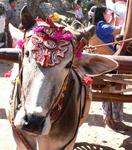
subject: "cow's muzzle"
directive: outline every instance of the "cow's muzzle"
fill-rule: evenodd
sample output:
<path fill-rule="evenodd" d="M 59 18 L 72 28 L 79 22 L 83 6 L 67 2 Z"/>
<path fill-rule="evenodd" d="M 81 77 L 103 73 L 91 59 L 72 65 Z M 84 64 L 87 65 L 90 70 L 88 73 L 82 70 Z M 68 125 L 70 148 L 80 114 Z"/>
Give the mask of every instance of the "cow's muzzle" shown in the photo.
<path fill-rule="evenodd" d="M 38 116 L 34 114 L 26 114 L 24 118 L 23 124 L 22 127 L 23 130 L 36 134 L 41 134 L 45 123 L 45 120 L 46 118 L 42 116 Z"/>
<path fill-rule="evenodd" d="M 49 114 L 47 117 L 45 114 L 42 114 L 42 111 L 38 111 L 38 108 L 35 108 L 35 109 L 31 111 L 32 110 L 28 111 L 26 110 L 22 107 L 17 113 L 14 120 L 14 124 L 16 127 L 17 128 L 21 130 L 27 131 L 32 134 L 38 135 L 42 134 L 40 135 L 47 135 L 49 132 L 51 128 L 51 123 Z M 43 112 L 45 112 L 44 109 Z"/>

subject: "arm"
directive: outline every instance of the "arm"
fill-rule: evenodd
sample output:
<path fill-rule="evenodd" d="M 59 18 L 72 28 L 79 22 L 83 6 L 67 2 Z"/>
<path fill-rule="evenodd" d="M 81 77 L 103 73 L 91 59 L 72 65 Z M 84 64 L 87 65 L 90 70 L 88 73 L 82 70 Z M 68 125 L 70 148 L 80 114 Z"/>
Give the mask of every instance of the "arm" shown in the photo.
<path fill-rule="evenodd" d="M 120 34 L 121 30 L 121 27 L 119 26 L 115 26 L 112 34 L 113 34 L 114 37 L 115 35 Z"/>
<path fill-rule="evenodd" d="M 105 23 L 102 22 L 102 25 L 100 29 L 103 33 L 104 34 L 111 35 L 112 34 L 114 36 L 118 34 L 120 34 L 121 30 L 121 26 L 113 26 L 109 24 Z"/>

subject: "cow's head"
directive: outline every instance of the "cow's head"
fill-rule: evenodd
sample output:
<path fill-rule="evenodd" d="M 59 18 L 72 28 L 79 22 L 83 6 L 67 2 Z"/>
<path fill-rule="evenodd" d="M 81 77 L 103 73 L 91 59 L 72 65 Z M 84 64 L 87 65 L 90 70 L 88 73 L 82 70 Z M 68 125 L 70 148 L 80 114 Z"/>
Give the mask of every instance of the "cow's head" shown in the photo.
<path fill-rule="evenodd" d="M 75 44 L 73 47 L 73 38 L 78 39 L 85 35 L 77 32 L 77 34 L 73 34 L 70 32 L 65 30 L 65 28 L 52 24 L 48 24 L 44 22 L 41 22 L 41 25 L 37 26 L 36 24 L 30 29 L 26 32 L 26 36 L 24 40 L 24 46 L 23 44 L 24 54 L 23 63 L 22 68 L 23 66 L 22 79 L 22 92 L 21 101 L 24 103 L 18 112 L 15 119 L 15 124 L 17 127 L 25 129 L 34 132 L 32 129 L 37 128 L 35 133 L 37 133 L 45 135 L 49 133 L 51 125 L 51 120 L 49 110 L 59 94 L 64 83 L 64 82 L 71 70 L 72 66 L 76 66 L 81 73 L 86 74 L 86 73 L 92 76 L 101 75 L 99 74 L 105 73 L 114 69 L 117 67 L 117 63 L 114 61 L 105 57 L 96 55 L 90 55 L 85 53 L 84 52 L 80 58 L 73 61 L 75 57 Z M 87 35 L 84 36 L 92 35 L 89 33 L 93 33 L 94 27 L 87 29 Z"/>

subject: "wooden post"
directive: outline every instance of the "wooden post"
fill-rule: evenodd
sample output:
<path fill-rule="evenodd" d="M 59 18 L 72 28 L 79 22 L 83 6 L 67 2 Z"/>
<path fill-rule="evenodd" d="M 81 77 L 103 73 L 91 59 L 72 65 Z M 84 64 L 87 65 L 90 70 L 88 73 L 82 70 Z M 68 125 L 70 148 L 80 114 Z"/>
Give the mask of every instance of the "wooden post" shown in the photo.
<path fill-rule="evenodd" d="M 100 101 L 111 102 L 125 102 L 132 103 L 132 95 L 127 95 L 115 94 L 105 93 L 93 92 L 93 101 L 102 102 Z"/>

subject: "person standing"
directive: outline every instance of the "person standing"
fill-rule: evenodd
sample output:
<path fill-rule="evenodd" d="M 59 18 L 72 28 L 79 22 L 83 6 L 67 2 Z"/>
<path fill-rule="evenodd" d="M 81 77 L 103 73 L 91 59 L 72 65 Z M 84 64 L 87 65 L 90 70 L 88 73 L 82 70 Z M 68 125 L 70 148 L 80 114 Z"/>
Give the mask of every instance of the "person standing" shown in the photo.
<path fill-rule="evenodd" d="M 107 116 L 111 116 L 109 117 L 105 117 L 109 119 L 106 119 L 106 124 L 111 125 L 113 125 L 114 129 L 119 130 L 117 129 L 127 130 L 127 128 L 123 122 L 122 123 L 123 116 L 122 118 L 123 114 L 123 103 L 113 102 L 103 102 L 103 107 L 104 115 Z M 124 33 L 125 20 L 126 16 L 127 8 L 127 0 L 114 0 L 114 3 L 113 0 L 106 0 L 106 5 L 107 9 L 109 9 L 114 12 L 117 16 L 118 17 L 117 20 L 118 25 L 122 28 L 120 34 L 119 32 L 120 37 L 122 37 Z M 119 86 L 118 88 L 120 88 Z"/>
<path fill-rule="evenodd" d="M 119 25 L 123 26 L 123 25 L 125 21 L 126 14 L 127 10 L 127 0 L 115 0 L 115 2 L 112 1 L 114 0 L 106 0 L 106 7 L 111 10 L 118 16 L 119 20 Z"/>
<path fill-rule="evenodd" d="M 5 14 L 6 10 L 4 3 L 0 2 L 0 16 Z"/>
<path fill-rule="evenodd" d="M 121 27 L 119 26 L 113 26 L 112 23 L 114 20 L 113 13 L 106 8 L 106 6 L 102 5 L 97 5 L 99 6 L 94 6 L 92 23 L 96 26 L 96 33 L 97 37 L 103 41 L 105 43 L 109 43 L 114 42 L 113 39 L 114 41 L 114 36 L 120 33 L 121 29 Z M 116 50 L 116 49 L 115 45 L 110 45 L 109 48 L 111 48 L 111 49 L 114 53 Z"/>
<path fill-rule="evenodd" d="M 81 0 L 77 0 L 76 4 L 75 5 L 75 11 L 74 9 L 75 16 L 77 20 L 82 21 L 83 17 L 84 17 L 81 5 Z"/>
<path fill-rule="evenodd" d="M 5 26 L 5 18 L 6 20 L 5 15 L 6 9 L 4 3 L 0 2 L 0 48 L 4 47 L 5 45 L 5 36 L 4 32 Z"/>
<path fill-rule="evenodd" d="M 17 4 L 17 0 L 9 0 L 9 8 L 6 12 L 6 17 L 8 22 L 12 24 L 13 26 L 18 27 L 18 21 L 17 17 L 16 13 L 17 15 L 16 10 Z"/>
<path fill-rule="evenodd" d="M 91 12 L 93 20 L 92 22 L 95 26 L 96 24 L 96 36 L 100 39 L 105 43 L 109 43 L 113 42 L 114 36 L 120 34 L 121 28 L 121 26 L 115 26 L 111 24 L 114 20 L 114 16 L 112 12 L 109 11 L 106 7 L 106 6 L 101 5 L 99 6 L 95 6 L 93 7 Z M 104 123 L 105 127 L 111 128 L 111 129 L 115 130 L 119 130 L 119 129 L 123 130 L 127 130 L 126 129 L 122 121 L 123 108 L 123 104 L 122 103 L 112 102 L 103 102 L 103 106 L 102 104 L 103 109 Z M 114 45 L 110 45 L 109 48 L 111 48 L 114 52 L 116 51 L 116 47 Z M 113 87 L 111 86 L 110 90 L 112 90 Z"/>

